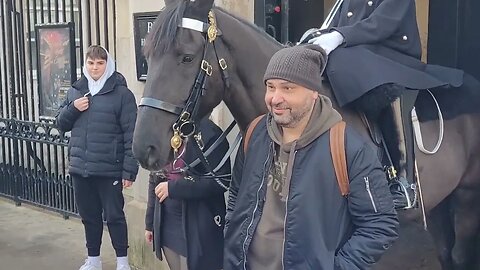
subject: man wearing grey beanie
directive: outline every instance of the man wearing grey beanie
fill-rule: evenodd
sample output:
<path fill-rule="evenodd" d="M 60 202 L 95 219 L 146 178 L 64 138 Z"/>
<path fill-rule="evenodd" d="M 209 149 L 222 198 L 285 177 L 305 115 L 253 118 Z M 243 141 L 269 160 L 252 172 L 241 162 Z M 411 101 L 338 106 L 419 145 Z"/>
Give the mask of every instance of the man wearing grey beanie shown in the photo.
<path fill-rule="evenodd" d="M 285 48 L 277 52 L 271 59 L 264 76 L 266 88 L 265 100 L 269 113 L 261 118 L 254 128 L 248 144 L 238 151 L 229 194 L 225 230 L 224 269 L 263 269 L 267 270 L 288 269 L 349 270 L 370 269 L 398 236 L 398 220 L 387 184 L 386 177 L 375 153 L 353 129 L 347 127 L 345 133 L 346 159 L 349 183 L 349 193 L 342 194 L 337 180 L 330 151 L 330 131 L 334 126 L 343 124 L 340 114 L 333 108 L 329 98 L 318 93 L 322 86 L 322 75 L 326 62 L 326 53 L 315 44 Z"/>

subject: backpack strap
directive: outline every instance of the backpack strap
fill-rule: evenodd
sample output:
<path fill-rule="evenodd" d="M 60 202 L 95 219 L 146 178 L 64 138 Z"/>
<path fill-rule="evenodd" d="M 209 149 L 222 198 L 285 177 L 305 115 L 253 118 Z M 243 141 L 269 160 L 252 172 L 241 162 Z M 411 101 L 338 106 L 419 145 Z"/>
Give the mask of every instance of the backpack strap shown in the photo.
<path fill-rule="evenodd" d="M 264 114 L 262 114 L 254 119 L 249 125 L 245 134 L 243 148 L 244 154 L 245 152 L 246 154 L 249 142 L 249 141 L 254 130 L 259 121 L 266 115 Z"/>
<path fill-rule="evenodd" d="M 344 121 L 340 121 L 331 128 L 330 133 L 330 142 L 331 154 L 335 172 L 338 183 L 342 196 L 347 197 L 350 191 L 349 188 L 349 183 L 347 167 L 345 145 L 345 130 L 346 124 Z"/>

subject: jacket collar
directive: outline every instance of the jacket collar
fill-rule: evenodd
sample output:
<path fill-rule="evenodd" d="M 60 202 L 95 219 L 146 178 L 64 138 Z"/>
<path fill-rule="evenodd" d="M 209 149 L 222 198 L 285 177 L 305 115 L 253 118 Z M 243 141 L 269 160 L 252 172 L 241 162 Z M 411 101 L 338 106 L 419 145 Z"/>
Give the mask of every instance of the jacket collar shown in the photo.
<path fill-rule="evenodd" d="M 114 91 L 116 87 L 122 85 L 126 87 L 127 87 L 126 78 L 125 80 L 124 76 L 117 72 L 114 72 L 112 76 L 108 79 L 103 87 L 99 92 L 97 95 L 107 94 L 108 93 Z M 82 96 L 89 92 L 88 85 L 88 81 L 86 77 L 82 76 L 81 78 L 72 84 L 72 87 L 76 89 L 81 92 Z"/>

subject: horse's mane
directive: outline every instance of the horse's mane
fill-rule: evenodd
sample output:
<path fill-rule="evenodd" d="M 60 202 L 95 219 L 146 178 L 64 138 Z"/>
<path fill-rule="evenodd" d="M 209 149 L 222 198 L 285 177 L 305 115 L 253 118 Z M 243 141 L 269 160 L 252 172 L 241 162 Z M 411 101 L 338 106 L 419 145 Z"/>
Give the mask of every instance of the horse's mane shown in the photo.
<path fill-rule="evenodd" d="M 144 48 L 144 53 L 147 58 L 152 55 L 158 53 L 165 53 L 175 41 L 178 25 L 180 25 L 186 8 L 186 1 L 180 1 L 175 4 L 167 5 L 156 20 L 148 36 L 147 36 Z M 222 8 L 215 6 L 212 8 L 221 12 L 237 20 L 268 40 L 273 43 L 282 46 L 279 42 L 269 35 L 261 28 L 242 18 L 229 12 Z"/>
<path fill-rule="evenodd" d="M 186 1 L 180 1 L 177 3 L 168 5 L 163 9 L 158 17 L 154 23 L 151 30 L 146 39 L 144 49 L 144 53 L 147 58 L 152 55 L 159 53 L 163 53 L 168 50 L 175 40 L 178 26 L 181 22 L 185 11 L 186 5 Z"/>

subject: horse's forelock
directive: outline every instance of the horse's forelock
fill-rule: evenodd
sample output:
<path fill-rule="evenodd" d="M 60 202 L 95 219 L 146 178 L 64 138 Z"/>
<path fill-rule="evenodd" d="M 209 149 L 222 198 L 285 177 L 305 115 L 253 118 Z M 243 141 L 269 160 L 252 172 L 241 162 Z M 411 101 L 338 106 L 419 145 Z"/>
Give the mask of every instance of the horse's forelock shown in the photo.
<path fill-rule="evenodd" d="M 180 24 L 184 14 L 186 6 L 186 1 L 178 1 L 178 3 L 174 4 L 167 5 L 161 12 L 155 22 L 151 30 L 146 39 L 144 50 L 144 53 L 147 58 L 156 54 L 166 52 L 174 42 L 176 37 L 177 29 Z"/>

